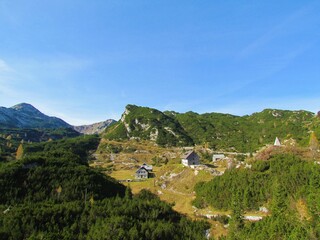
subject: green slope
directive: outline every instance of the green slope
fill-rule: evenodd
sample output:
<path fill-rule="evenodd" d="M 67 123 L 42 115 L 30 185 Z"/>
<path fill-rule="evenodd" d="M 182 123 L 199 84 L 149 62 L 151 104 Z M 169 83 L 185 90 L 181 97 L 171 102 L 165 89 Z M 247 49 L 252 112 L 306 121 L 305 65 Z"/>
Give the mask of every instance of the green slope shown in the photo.
<path fill-rule="evenodd" d="M 56 140 L 66 138 L 71 138 L 79 136 L 81 134 L 70 128 L 46 129 L 38 129 L 16 128 L 0 128 L 0 160 L 9 160 L 15 158 L 15 154 L 20 143 L 26 143 L 45 142 L 49 140 Z"/>
<path fill-rule="evenodd" d="M 217 209 L 230 210 L 233 212 L 230 222 L 230 239 L 319 239 L 320 235 L 319 213 L 320 205 L 319 189 L 320 179 L 320 166 L 312 161 L 305 161 L 294 155 L 288 155 L 282 154 L 273 156 L 269 161 L 257 161 L 253 163 L 251 169 L 235 168 L 228 170 L 221 176 L 219 176 L 208 182 L 196 185 L 195 189 L 197 197 L 194 203 L 197 207 L 203 207 L 209 205 Z M 262 206 L 266 206 L 269 210 L 269 216 L 265 217 L 261 222 L 253 223 L 241 224 L 242 215 L 249 210 L 257 210 Z M 235 214 L 241 214 L 236 224 Z M 238 238 L 234 237 L 233 234 L 238 235 Z"/>
<path fill-rule="evenodd" d="M 24 159 L 0 164 L 0 239 L 27 239 L 123 239 L 205 239 L 205 230 L 209 228 L 209 224 L 201 221 L 192 221 L 173 210 L 171 205 L 163 202 L 155 195 L 145 190 L 141 191 L 138 195 L 132 196 L 131 190 L 108 176 L 89 167 L 85 161 L 89 156 L 91 151 L 96 150 L 99 140 L 98 136 L 84 136 L 78 138 L 26 145 Z"/>
<path fill-rule="evenodd" d="M 240 117 L 228 114 L 213 113 L 199 114 L 191 112 L 188 112 L 183 114 L 175 114 L 175 117 L 183 127 L 196 144 L 208 144 L 210 148 L 217 149 L 222 149 L 232 151 L 236 150 L 241 151 L 245 148 L 242 146 L 245 145 L 245 140 L 243 137 L 243 131 L 241 131 L 242 127 L 244 123 L 243 119 Z"/>
<path fill-rule="evenodd" d="M 302 145 L 307 145 L 310 134 L 310 131 L 314 131 L 319 132 L 320 120 L 315 117 L 313 113 L 305 111 L 294 111 L 270 109 L 266 109 L 261 112 L 246 116 L 241 117 L 228 114 L 213 113 L 199 114 L 189 112 L 182 114 L 173 114 L 196 144 L 201 144 L 208 143 L 212 148 L 230 151 L 236 150 L 242 152 L 249 152 L 254 151 L 267 144 L 272 144 L 276 136 L 283 141 L 292 138 Z"/>
<path fill-rule="evenodd" d="M 277 136 L 283 142 L 286 140 L 292 139 L 302 146 L 307 146 L 310 135 L 310 131 L 315 131 L 316 135 L 320 137 L 320 120 L 313 113 L 306 111 L 294 111 L 270 109 L 266 109 L 261 112 L 250 115 L 242 116 L 236 116 L 228 114 L 214 113 L 197 114 L 193 112 L 181 113 L 170 111 L 162 112 L 151 108 L 128 105 L 124 114 L 119 122 L 107 130 L 104 136 L 108 139 L 141 139 L 152 140 L 162 146 L 169 145 L 187 146 L 191 144 L 206 145 L 216 150 L 227 151 L 252 152 L 267 144 L 272 144 Z"/>
<path fill-rule="evenodd" d="M 144 107 L 140 107 L 133 105 L 127 105 L 126 110 L 119 122 L 108 129 L 105 134 L 105 137 L 109 139 L 134 139 L 153 140 L 158 144 L 162 146 L 184 146 L 193 144 L 192 140 L 181 126 L 177 120 L 155 109 Z"/>

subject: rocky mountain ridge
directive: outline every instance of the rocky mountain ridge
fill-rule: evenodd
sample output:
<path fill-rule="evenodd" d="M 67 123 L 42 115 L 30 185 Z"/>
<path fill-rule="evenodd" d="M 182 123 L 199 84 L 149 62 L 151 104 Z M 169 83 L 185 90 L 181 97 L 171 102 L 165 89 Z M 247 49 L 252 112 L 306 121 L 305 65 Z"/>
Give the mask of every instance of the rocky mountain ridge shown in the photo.
<path fill-rule="evenodd" d="M 8 128 L 40 128 L 44 129 L 45 128 L 49 129 L 60 128 L 69 128 L 72 126 L 61 119 L 56 117 L 51 117 L 44 114 L 30 104 L 25 103 L 21 103 L 9 108 L 0 107 L 0 126 Z"/>
<path fill-rule="evenodd" d="M 159 145 L 164 146 L 186 146 L 194 144 L 192 140 L 177 121 L 177 120 L 169 116 L 158 110 L 146 107 L 140 107 L 133 105 L 127 105 L 123 114 L 120 120 L 115 124 L 106 130 L 105 138 L 114 139 L 137 139 L 150 140 L 155 142 Z"/>
<path fill-rule="evenodd" d="M 30 104 L 26 103 L 21 103 L 8 108 L 4 107 L 0 107 L 0 128 L 6 128 L 15 129 L 13 128 L 22 129 L 49 129 L 70 128 L 80 133 L 85 134 L 99 134 L 104 131 L 107 127 L 116 122 L 115 120 L 111 119 L 104 121 L 88 125 L 77 126 L 73 126 L 69 124 L 60 118 L 48 116 L 39 111 L 39 110 Z"/>
<path fill-rule="evenodd" d="M 106 128 L 115 123 L 116 123 L 116 121 L 112 119 L 108 119 L 108 120 L 92 124 L 89 125 L 73 126 L 73 129 L 80 133 L 87 134 L 99 134 L 103 132 Z"/>
<path fill-rule="evenodd" d="M 107 139 L 114 140 L 150 140 L 161 146 L 182 146 L 203 145 L 217 150 L 247 152 L 252 152 L 267 144 L 272 144 L 277 136 L 282 142 L 289 141 L 293 144 L 298 144 L 303 146 L 307 146 L 309 142 L 311 132 L 315 132 L 316 136 L 320 136 L 320 118 L 315 114 L 311 112 L 301 110 L 297 111 L 270 109 L 244 116 L 237 116 L 229 114 L 215 113 L 210 113 L 200 114 L 193 112 L 180 113 L 171 111 L 162 112 L 156 109 L 131 105 L 127 105 L 121 119 L 117 122 L 110 120 L 90 125 L 79 126 L 75 127 L 56 117 L 50 117 L 42 113 L 30 104 L 23 103 L 14 106 L 10 108 L 0 107 L 0 127 L 10 129 L 48 129 L 71 128 L 81 133 L 88 134 L 97 134 L 104 132 L 103 136 Z"/>
<path fill-rule="evenodd" d="M 314 113 L 302 110 L 298 111 L 294 111 L 273 109 L 266 109 L 261 112 L 253 113 L 252 115 L 240 116 L 218 113 L 210 113 L 200 114 L 193 112 L 179 113 L 171 111 L 162 112 L 158 110 L 146 107 L 141 107 L 128 104 L 120 120 L 115 124 L 106 130 L 104 137 L 111 140 L 148 140 L 153 141 L 161 146 L 174 146 L 203 145 L 217 150 L 247 152 L 252 152 L 267 144 L 272 144 L 277 136 L 282 140 L 306 146 L 309 142 L 310 132 L 314 131 L 320 137 L 320 120 Z"/>

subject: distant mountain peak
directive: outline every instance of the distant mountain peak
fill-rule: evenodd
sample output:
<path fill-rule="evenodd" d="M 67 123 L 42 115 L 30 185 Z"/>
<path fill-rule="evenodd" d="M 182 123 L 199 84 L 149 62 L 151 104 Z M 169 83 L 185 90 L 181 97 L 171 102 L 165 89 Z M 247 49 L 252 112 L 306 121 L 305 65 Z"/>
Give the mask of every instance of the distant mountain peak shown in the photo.
<path fill-rule="evenodd" d="M 39 110 L 32 105 L 27 103 L 22 103 L 15 105 L 10 108 L 18 111 L 30 112 L 37 113 L 42 113 Z"/>
<path fill-rule="evenodd" d="M 108 127 L 116 122 L 116 121 L 112 119 L 108 119 L 108 120 L 92 124 L 88 125 L 77 126 L 73 126 L 73 129 L 79 132 L 79 133 L 88 134 L 99 134 L 103 132 Z"/>
<path fill-rule="evenodd" d="M 1 107 L 0 110 L 0 126 L 4 127 L 15 128 L 43 128 L 41 129 L 50 128 L 69 128 L 72 126 L 67 123 L 61 119 L 55 117 L 51 117 L 46 115 L 41 112 L 36 108 L 30 104 L 26 103 L 20 103 L 9 108 Z"/>
<path fill-rule="evenodd" d="M 28 103 L 20 103 L 18 104 L 17 104 L 11 107 L 11 108 L 16 109 L 26 108 L 29 109 L 36 109 L 37 110 L 34 106 Z"/>

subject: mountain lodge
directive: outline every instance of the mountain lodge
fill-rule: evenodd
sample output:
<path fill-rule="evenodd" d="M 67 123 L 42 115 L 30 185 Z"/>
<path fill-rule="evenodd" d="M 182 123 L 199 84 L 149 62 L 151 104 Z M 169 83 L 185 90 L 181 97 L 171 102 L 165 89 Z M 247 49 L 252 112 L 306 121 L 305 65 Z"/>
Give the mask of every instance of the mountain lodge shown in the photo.
<path fill-rule="evenodd" d="M 146 178 L 150 178 L 152 175 L 152 173 L 151 173 L 153 169 L 152 165 L 148 165 L 145 163 L 143 164 L 142 164 L 136 172 L 135 176 L 137 177 L 135 178 L 141 179 Z"/>
<path fill-rule="evenodd" d="M 200 163 L 200 159 L 197 153 L 196 154 L 194 150 L 188 152 L 182 157 L 182 161 L 181 161 L 184 166 L 188 166 L 199 165 Z"/>

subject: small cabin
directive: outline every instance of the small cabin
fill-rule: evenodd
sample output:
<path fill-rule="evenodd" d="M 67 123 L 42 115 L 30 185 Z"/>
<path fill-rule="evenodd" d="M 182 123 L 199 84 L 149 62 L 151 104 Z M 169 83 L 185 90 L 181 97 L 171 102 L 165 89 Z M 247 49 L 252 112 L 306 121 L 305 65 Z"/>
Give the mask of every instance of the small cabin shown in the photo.
<path fill-rule="evenodd" d="M 141 166 L 136 172 L 136 178 L 143 179 L 149 178 L 150 173 L 149 172 L 145 167 Z"/>
<path fill-rule="evenodd" d="M 193 151 L 191 151 L 187 152 L 182 158 L 182 161 L 181 161 L 183 165 L 187 166 L 200 165 L 200 159 L 198 155 L 198 154 Z"/>

